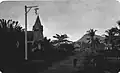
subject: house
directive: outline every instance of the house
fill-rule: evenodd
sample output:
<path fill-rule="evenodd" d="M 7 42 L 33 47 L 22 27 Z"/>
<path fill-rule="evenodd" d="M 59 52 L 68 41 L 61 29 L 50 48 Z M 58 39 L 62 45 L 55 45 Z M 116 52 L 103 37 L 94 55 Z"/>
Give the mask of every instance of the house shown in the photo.
<path fill-rule="evenodd" d="M 33 27 L 32 31 L 27 31 L 27 38 L 28 44 L 28 48 L 30 48 L 30 50 L 33 50 L 33 44 L 38 41 L 41 40 L 43 40 L 43 36 L 44 38 L 43 33 L 43 25 L 41 23 L 39 15 L 38 14 L 34 25 L 33 26 Z M 38 47 L 38 49 L 41 49 L 41 44 L 37 45 Z M 35 48 L 35 47 L 34 46 L 34 48 Z"/>

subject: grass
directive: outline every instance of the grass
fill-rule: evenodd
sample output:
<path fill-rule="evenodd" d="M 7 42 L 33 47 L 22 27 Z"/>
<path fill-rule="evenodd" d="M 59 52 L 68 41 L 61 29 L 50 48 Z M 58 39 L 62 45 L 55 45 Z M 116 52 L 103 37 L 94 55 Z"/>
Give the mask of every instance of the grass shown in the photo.
<path fill-rule="evenodd" d="M 39 61 L 30 61 L 24 62 L 20 64 L 16 67 L 13 68 L 18 70 L 16 71 L 19 73 L 36 73 L 41 72 L 47 69 L 49 69 L 47 68 L 52 66 L 52 64 L 53 64 L 60 61 L 65 59 L 68 55 L 69 55 L 71 54 L 67 54 L 63 52 L 56 52 L 52 53 L 46 52 L 43 53 L 37 52 L 36 55 L 39 55 L 34 59 L 43 60 L 43 62 Z"/>
<path fill-rule="evenodd" d="M 67 57 L 72 56 L 74 55 L 72 53 L 58 52 L 48 52 L 40 53 L 42 52 L 37 52 L 36 55 L 37 56 L 36 59 L 40 59 L 45 61 L 43 62 L 31 62 L 33 61 L 24 62 L 21 64 L 19 64 L 17 70 L 18 68 L 18 73 L 36 73 L 41 72 L 48 69 L 48 67 L 51 67 L 54 63 L 65 60 L 66 58 L 68 61 L 69 58 Z M 78 59 L 80 56 L 79 57 L 80 54 L 80 53 L 73 56 L 75 57 L 79 56 Z M 84 54 L 86 53 L 82 53 L 82 56 L 86 55 Z M 72 57 L 71 60 L 73 59 Z"/>

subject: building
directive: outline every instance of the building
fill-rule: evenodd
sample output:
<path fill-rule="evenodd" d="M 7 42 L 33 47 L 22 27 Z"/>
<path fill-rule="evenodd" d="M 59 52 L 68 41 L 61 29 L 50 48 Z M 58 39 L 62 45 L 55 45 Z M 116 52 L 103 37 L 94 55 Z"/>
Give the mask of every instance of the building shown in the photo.
<path fill-rule="evenodd" d="M 43 33 L 43 25 L 41 23 L 39 15 L 38 14 L 34 25 L 33 24 L 33 28 L 32 31 L 27 31 L 27 38 L 28 44 L 28 48 L 30 48 L 30 50 L 33 50 L 33 48 L 36 49 L 36 47 L 33 47 L 33 44 L 38 41 L 41 40 L 43 40 L 43 36 L 44 38 Z M 38 47 L 38 49 L 41 49 L 41 44 L 37 45 Z"/>

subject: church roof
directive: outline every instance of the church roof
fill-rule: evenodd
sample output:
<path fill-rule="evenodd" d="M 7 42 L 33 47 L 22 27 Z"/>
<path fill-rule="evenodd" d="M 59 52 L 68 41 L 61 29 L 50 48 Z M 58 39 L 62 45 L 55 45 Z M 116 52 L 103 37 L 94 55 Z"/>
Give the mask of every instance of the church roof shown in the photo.
<path fill-rule="evenodd" d="M 40 30 L 39 32 L 42 32 L 43 30 L 43 25 L 42 27 L 41 22 L 39 16 L 39 14 L 36 19 L 35 23 L 33 27 L 33 30 L 32 31 L 28 31 L 27 34 L 27 40 L 29 41 L 33 41 L 34 39 L 34 32 Z"/>
<path fill-rule="evenodd" d="M 35 22 L 34 27 L 33 25 L 33 30 L 41 28 L 42 24 L 41 26 L 41 22 L 39 16 L 40 15 L 38 15 Z"/>

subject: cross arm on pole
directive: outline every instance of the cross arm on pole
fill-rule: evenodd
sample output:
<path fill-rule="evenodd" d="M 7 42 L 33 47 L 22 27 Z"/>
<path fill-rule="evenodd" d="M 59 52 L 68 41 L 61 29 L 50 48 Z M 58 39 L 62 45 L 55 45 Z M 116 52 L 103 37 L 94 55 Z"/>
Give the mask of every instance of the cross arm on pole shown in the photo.
<path fill-rule="evenodd" d="M 27 12 L 28 13 L 31 9 L 32 8 L 31 6 Z"/>
<path fill-rule="evenodd" d="M 37 7 L 39 6 L 28 6 L 28 8 Z"/>
<path fill-rule="evenodd" d="M 37 6 L 27 6 L 29 7 L 26 7 L 30 9 L 25 13 L 28 13 L 31 9 L 31 8 L 35 7 L 39 7 Z"/>

